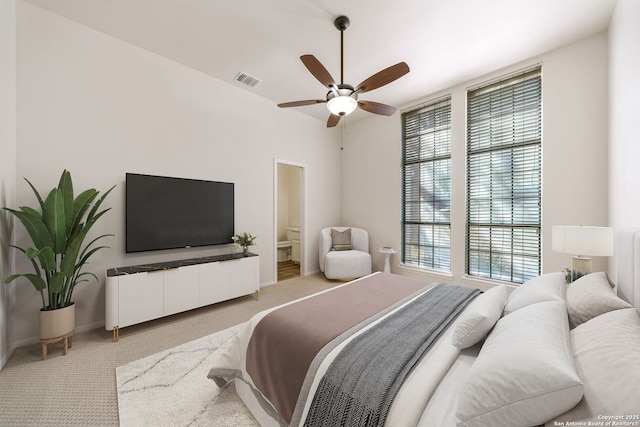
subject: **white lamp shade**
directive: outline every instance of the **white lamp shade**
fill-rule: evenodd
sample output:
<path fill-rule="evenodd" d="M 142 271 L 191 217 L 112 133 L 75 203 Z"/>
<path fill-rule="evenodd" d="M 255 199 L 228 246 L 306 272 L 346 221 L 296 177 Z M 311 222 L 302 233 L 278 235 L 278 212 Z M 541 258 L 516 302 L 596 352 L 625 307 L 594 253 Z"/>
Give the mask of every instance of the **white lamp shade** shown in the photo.
<path fill-rule="evenodd" d="M 340 116 L 347 115 L 351 113 L 356 109 L 357 105 L 357 100 L 350 96 L 341 95 L 343 96 L 337 96 L 333 98 L 328 101 L 327 106 L 329 110 L 332 114 Z"/>
<path fill-rule="evenodd" d="M 552 247 L 554 251 L 576 255 L 593 256 L 612 256 L 614 249 L 614 236 L 613 229 L 608 227 L 582 226 L 553 226 L 552 231 Z"/>

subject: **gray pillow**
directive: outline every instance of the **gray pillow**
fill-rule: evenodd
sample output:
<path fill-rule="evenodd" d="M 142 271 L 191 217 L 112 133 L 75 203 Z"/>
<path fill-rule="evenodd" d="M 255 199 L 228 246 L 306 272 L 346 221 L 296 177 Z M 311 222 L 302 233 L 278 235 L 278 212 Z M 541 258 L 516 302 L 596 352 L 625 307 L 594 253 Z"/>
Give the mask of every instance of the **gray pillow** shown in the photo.
<path fill-rule="evenodd" d="M 571 329 L 593 318 L 613 310 L 623 309 L 632 307 L 632 305 L 621 299 L 614 293 L 606 275 L 604 272 L 596 272 L 581 277 L 569 285 L 566 291 L 566 301 L 570 325 Z"/>
<path fill-rule="evenodd" d="M 351 228 L 348 228 L 343 231 L 340 231 L 336 229 L 332 228 L 331 231 L 332 242 L 332 246 L 331 250 L 339 251 L 346 250 L 352 250 L 351 239 Z"/>

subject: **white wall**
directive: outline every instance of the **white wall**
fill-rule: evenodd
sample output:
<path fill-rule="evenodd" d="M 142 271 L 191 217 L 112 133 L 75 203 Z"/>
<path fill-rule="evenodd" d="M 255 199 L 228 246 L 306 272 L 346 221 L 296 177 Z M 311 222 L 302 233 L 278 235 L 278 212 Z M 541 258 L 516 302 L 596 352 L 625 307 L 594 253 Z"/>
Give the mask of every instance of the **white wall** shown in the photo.
<path fill-rule="evenodd" d="M 640 3 L 636 0 L 618 0 L 610 23 L 609 34 L 610 91 L 609 96 L 609 196 L 609 208 L 611 224 L 618 230 L 640 229 L 640 76 Z M 615 260 L 611 259 L 610 271 L 614 271 Z"/>
<path fill-rule="evenodd" d="M 16 51 L 15 0 L 0 1 L 0 207 L 11 205 L 15 203 L 16 104 L 15 83 Z M 10 265 L 12 257 L 9 252 L 13 221 L 6 211 L 0 210 L 0 370 L 12 352 L 11 345 L 11 335 L 8 321 L 12 307 L 13 292 L 11 288 L 3 284 L 4 278 L 10 274 Z"/>
<path fill-rule="evenodd" d="M 610 197 L 610 212 L 612 224 L 617 227 L 640 228 L 640 76 L 640 2 L 633 0 L 618 0 L 610 25 L 609 40 L 610 81 L 609 111 L 610 169 L 609 183 Z"/>
<path fill-rule="evenodd" d="M 465 94 L 466 88 L 536 63 L 543 63 L 543 272 L 559 271 L 564 265 L 570 265 L 570 256 L 551 251 L 551 226 L 556 225 L 607 225 L 607 37 L 603 33 L 502 70 L 416 101 L 414 105 L 448 94 L 452 95 L 452 276 L 425 275 L 421 272 L 419 276 L 436 280 L 464 282 L 465 220 Z M 380 246 L 391 246 L 398 249 L 398 255 L 392 256 L 392 271 L 415 276 L 413 271 L 399 269 L 401 233 L 401 135 L 400 112 L 390 118 L 375 116 L 349 125 L 346 129 L 343 159 L 343 223 L 369 230 L 374 264 L 374 269 L 382 269 L 384 257 L 376 251 Z M 594 259 L 594 269 L 605 269 L 606 259 Z"/>
<path fill-rule="evenodd" d="M 259 236 L 259 245 L 251 249 L 261 255 L 261 282 L 270 282 L 274 276 L 273 267 L 273 158 L 284 158 L 307 165 L 306 191 L 313 196 L 306 225 L 310 236 L 316 236 L 325 224 L 338 222 L 340 215 L 340 181 L 338 132 L 325 129 L 324 123 L 292 110 L 285 111 L 251 93 L 25 3 L 17 2 L 17 21 L 17 150 L 16 173 L 18 177 L 27 177 L 43 192 L 53 187 L 64 167 L 71 171 L 76 189 L 94 187 L 101 191 L 118 184 L 105 205 L 113 207 L 97 225 L 94 234 L 113 233 L 117 236 L 109 240 L 110 249 L 98 253 L 89 266 L 101 279 L 99 284 L 82 284 L 76 291 L 78 329 L 100 326 L 104 320 L 104 270 L 112 267 L 200 256 L 229 251 L 229 247 L 160 251 L 136 254 L 124 254 L 124 176 L 130 172 L 235 182 L 236 232 L 246 231 Z M 21 307 L 12 320 L 18 341 L 37 337 L 38 296 L 28 284 L 16 284 L 16 305 Z M 26 183 L 20 180 L 17 184 L 17 205 L 34 204 L 34 199 Z M 311 238 L 305 253 L 310 272 L 317 269 L 317 244 Z M 28 244 L 24 231 L 17 231 L 18 245 Z M 22 260 L 16 270 L 30 269 Z"/>

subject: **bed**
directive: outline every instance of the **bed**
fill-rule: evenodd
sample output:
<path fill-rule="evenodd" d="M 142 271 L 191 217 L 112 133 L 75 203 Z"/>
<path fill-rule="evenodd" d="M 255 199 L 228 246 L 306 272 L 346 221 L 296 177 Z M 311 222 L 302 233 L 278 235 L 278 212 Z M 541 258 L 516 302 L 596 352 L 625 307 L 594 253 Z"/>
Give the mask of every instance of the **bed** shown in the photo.
<path fill-rule="evenodd" d="M 508 295 L 505 286 L 497 286 L 485 292 L 443 284 L 430 284 L 388 273 L 376 273 L 323 292 L 259 313 L 245 324 L 214 363 L 208 376 L 221 386 L 233 380 L 239 396 L 262 426 L 331 426 L 342 425 L 429 426 L 518 426 L 613 425 L 640 426 L 640 269 L 640 233 L 625 230 L 616 236 L 617 263 L 613 277 L 597 271 L 565 287 L 563 273 L 548 273 L 527 282 Z"/>

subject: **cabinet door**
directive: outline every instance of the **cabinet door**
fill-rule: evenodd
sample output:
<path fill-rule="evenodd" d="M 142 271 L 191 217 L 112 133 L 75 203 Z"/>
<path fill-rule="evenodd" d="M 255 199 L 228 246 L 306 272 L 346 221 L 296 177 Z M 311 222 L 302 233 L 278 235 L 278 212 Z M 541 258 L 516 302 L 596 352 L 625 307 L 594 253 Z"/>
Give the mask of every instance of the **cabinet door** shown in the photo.
<path fill-rule="evenodd" d="M 230 298 L 251 294 L 255 292 L 259 289 L 259 257 L 251 257 L 243 258 L 226 262 L 229 266 L 229 288 Z"/>
<path fill-rule="evenodd" d="M 200 306 L 205 306 L 230 299 L 229 292 L 229 269 L 228 262 L 215 262 L 200 265 Z"/>
<path fill-rule="evenodd" d="M 164 314 L 165 316 L 193 309 L 199 307 L 199 265 L 192 265 L 164 271 Z"/>
<path fill-rule="evenodd" d="M 123 327 L 139 323 L 158 318 L 163 316 L 163 272 L 158 272 L 138 273 L 119 277 L 119 288 L 118 292 L 119 308 L 119 327 Z"/>

